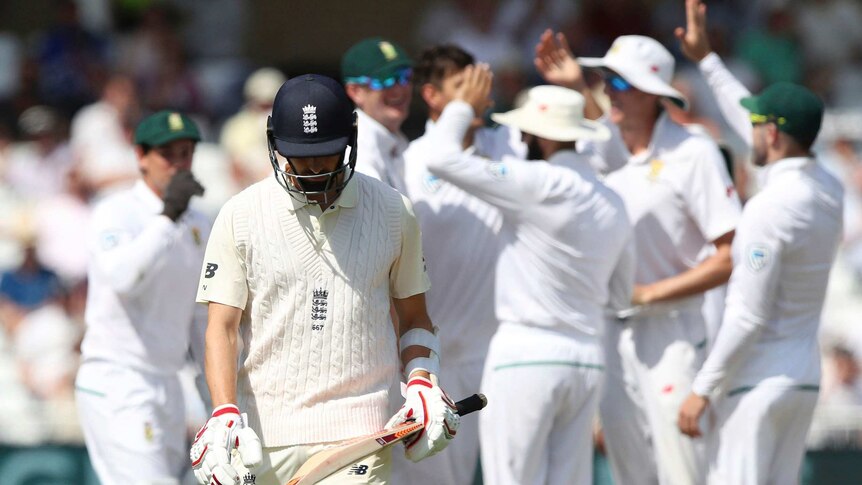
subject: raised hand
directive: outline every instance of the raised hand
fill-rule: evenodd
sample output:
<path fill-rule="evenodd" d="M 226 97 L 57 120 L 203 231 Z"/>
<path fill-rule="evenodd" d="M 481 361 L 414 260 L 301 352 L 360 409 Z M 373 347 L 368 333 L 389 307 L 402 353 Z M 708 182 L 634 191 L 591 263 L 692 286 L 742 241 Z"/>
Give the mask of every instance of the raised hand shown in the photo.
<path fill-rule="evenodd" d="M 712 50 L 708 40 L 706 14 L 706 5 L 700 0 L 686 0 L 685 4 L 686 8 L 686 28 L 681 27 L 677 27 L 674 32 L 675 36 L 679 39 L 682 52 L 689 60 L 696 63 L 699 62 L 709 54 Z"/>
<path fill-rule="evenodd" d="M 466 102 L 471 105 L 476 116 L 482 116 L 493 105 L 493 101 L 490 96 L 492 86 L 493 76 L 488 65 L 481 62 L 480 64 L 472 65 L 466 67 L 463 72 L 463 80 L 461 84 L 457 89 L 455 93 L 455 98 Z"/>
<path fill-rule="evenodd" d="M 571 51 L 565 35 L 561 33 L 554 33 L 551 29 L 547 29 L 542 35 L 539 42 L 536 46 L 536 54 L 533 62 L 538 72 L 549 83 L 580 91 L 584 89 L 586 85 L 581 68 Z"/>

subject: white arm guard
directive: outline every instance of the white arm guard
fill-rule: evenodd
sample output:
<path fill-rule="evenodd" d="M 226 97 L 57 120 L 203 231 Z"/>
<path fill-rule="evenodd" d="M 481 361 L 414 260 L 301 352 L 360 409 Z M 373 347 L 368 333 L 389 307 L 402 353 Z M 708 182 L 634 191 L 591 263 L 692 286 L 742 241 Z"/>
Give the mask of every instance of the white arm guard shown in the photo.
<path fill-rule="evenodd" d="M 439 375 L 439 367 L 440 341 L 436 334 L 437 328 L 434 333 L 424 329 L 416 328 L 410 330 L 401 336 L 399 343 L 399 351 L 402 352 L 407 348 L 411 346 L 418 346 L 428 348 L 431 352 L 430 357 L 418 357 L 410 360 L 405 366 L 404 375 L 408 378 L 412 372 L 416 370 L 424 370 L 434 375 Z"/>

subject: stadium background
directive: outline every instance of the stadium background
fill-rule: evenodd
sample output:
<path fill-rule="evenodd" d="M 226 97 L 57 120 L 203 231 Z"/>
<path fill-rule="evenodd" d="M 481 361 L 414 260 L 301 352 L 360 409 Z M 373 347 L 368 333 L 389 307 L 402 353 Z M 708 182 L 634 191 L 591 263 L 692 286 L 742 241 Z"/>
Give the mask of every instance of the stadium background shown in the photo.
<path fill-rule="evenodd" d="M 657 37 L 678 57 L 676 86 L 693 100 L 691 113 L 673 113 L 682 122 L 700 123 L 732 150 L 739 193 L 749 196 L 755 185 L 739 141 L 729 133 L 695 69 L 681 57 L 671 31 L 685 22 L 683 0 L 543 0 L 379 1 L 367 3 L 325 0 L 313 2 L 273 0 L 4 0 L 0 5 L 0 314 L 0 484 L 95 484 L 77 425 L 72 389 L 81 334 L 86 257 L 82 242 L 88 211 L 95 198 L 129 176 L 128 167 L 112 167 L 121 159 L 107 139 L 91 153 L 70 142 L 69 125 L 82 108 L 102 101 L 103 87 L 121 71 L 133 82 L 130 106 L 123 120 L 126 130 L 144 113 L 170 107 L 192 113 L 204 128 L 205 140 L 196 154 L 195 169 L 210 190 L 199 207 L 213 215 L 224 200 L 248 182 L 238 175 L 233 157 L 218 141 L 225 122 L 244 107 L 243 85 L 248 75 L 261 66 L 274 66 L 289 76 L 311 71 L 337 76 L 340 55 L 359 38 L 380 35 L 403 43 L 414 56 L 431 43 L 456 42 L 494 67 L 497 111 L 512 106 L 520 89 L 541 82 L 532 68 L 531 50 L 541 30 L 548 26 L 566 32 L 577 55 L 602 55 L 617 35 L 640 34 Z M 862 165 L 860 161 L 862 129 L 862 8 L 856 0 L 716 0 L 708 2 L 713 46 L 752 91 L 779 79 L 805 83 L 824 97 L 830 110 L 817 149 L 823 160 L 844 182 L 847 190 L 846 240 L 833 274 L 823 326 L 824 378 L 822 397 L 809 442 L 805 484 L 862 484 L 861 425 L 862 388 L 856 356 L 862 352 L 860 278 L 862 271 Z M 414 137 L 422 130 L 424 113 L 416 102 L 404 131 Z M 190 433 L 207 413 L 193 399 L 188 406 Z M 601 454 L 596 462 L 596 483 L 610 483 Z"/>

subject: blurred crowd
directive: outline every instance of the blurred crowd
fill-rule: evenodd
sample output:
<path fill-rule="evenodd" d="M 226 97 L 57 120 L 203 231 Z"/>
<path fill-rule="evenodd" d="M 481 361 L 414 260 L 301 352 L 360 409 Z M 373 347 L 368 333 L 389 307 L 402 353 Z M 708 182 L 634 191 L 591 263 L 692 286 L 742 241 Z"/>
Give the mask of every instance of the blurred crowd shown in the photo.
<path fill-rule="evenodd" d="M 263 127 L 275 92 L 292 69 L 256 66 L 247 59 L 242 40 L 253 3 L 227 0 L 111 2 L 104 0 L 56 0 L 50 13 L 54 21 L 44 30 L 21 35 L 0 31 L 0 230 L 0 422 L 0 444 L 82 443 L 74 406 L 73 385 L 84 327 L 89 209 L 95 200 L 134 181 L 139 174 L 130 135 L 141 117 L 161 109 L 178 109 L 193 116 L 203 129 L 204 140 L 196 150 L 193 171 L 207 190 L 197 207 L 213 217 L 227 198 L 271 173 Z M 833 273 L 823 325 L 824 381 L 810 441 L 811 448 L 862 447 L 862 386 L 859 357 L 862 353 L 862 335 L 855 324 L 862 314 L 862 77 L 862 6 L 855 0 L 715 0 L 708 2 L 713 47 L 752 92 L 778 80 L 804 83 L 824 98 L 829 110 L 816 150 L 846 186 L 845 243 Z M 490 65 L 495 74 L 495 111 L 503 111 L 518 103 L 519 92 L 541 81 L 532 64 L 535 44 L 546 27 L 565 33 L 576 56 L 602 56 L 619 34 L 651 35 L 677 54 L 673 29 L 686 23 L 682 0 L 456 0 L 429 2 L 413 19 L 415 38 L 402 40 L 415 53 L 429 44 L 455 43 Z M 756 174 L 747 165 L 746 154 L 723 120 L 696 68 L 678 56 L 676 87 L 692 101 L 690 111 L 672 113 L 677 121 L 702 125 L 728 149 L 740 195 L 750 194 Z M 191 430 L 208 414 L 194 399 L 189 410 Z M 425 119 L 416 107 L 411 119 Z"/>

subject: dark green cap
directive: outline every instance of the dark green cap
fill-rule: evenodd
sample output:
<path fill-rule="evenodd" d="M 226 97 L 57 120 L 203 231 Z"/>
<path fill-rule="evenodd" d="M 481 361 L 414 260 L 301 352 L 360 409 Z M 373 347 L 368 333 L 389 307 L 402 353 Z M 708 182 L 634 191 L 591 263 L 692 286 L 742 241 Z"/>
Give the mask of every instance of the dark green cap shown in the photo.
<path fill-rule="evenodd" d="M 344 54 L 341 64 L 341 70 L 342 78 L 345 83 L 356 82 L 351 79 L 366 77 L 382 80 L 393 76 L 402 69 L 412 67 L 413 61 L 402 47 L 395 43 L 379 37 L 365 39 L 354 45 Z"/>
<path fill-rule="evenodd" d="M 816 138 L 821 126 L 824 110 L 824 105 L 821 99 L 811 91 L 804 87 L 796 84 L 781 82 L 770 86 L 757 96 L 743 98 L 740 102 L 751 114 L 751 119 L 753 123 L 771 122 L 776 124 L 779 130 L 786 133 L 803 145 L 810 145 Z"/>
<path fill-rule="evenodd" d="M 164 110 L 149 116 L 139 123 L 136 129 L 134 143 L 138 145 L 158 146 L 163 145 L 175 140 L 184 139 L 189 139 L 200 142 L 201 137 L 197 126 L 191 118 L 179 112 Z"/>

